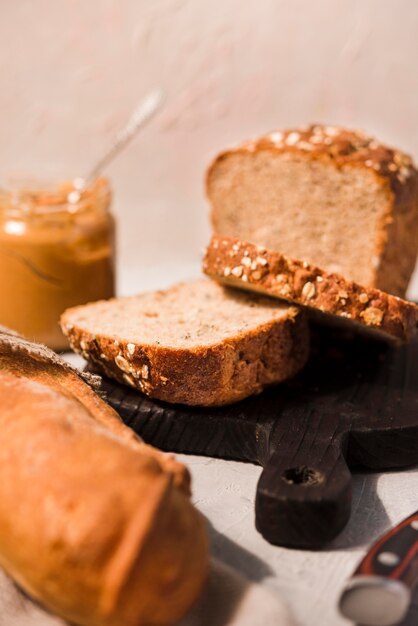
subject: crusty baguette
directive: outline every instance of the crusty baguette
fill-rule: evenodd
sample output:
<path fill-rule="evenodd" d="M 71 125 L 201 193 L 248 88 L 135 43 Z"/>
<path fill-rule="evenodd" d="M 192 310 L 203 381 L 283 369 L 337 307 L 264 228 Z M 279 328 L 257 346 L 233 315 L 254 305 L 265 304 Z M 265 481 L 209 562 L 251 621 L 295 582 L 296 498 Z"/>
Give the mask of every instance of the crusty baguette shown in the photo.
<path fill-rule="evenodd" d="M 379 142 L 362 132 L 317 124 L 307 127 L 273 132 L 255 141 L 248 142 L 224 152 L 217 157 L 209 169 L 207 177 L 207 193 L 212 206 L 212 220 L 216 232 L 251 242 L 320 267 L 330 273 L 335 272 L 366 286 L 404 297 L 415 263 L 418 247 L 418 172 L 408 156 Z"/>
<path fill-rule="evenodd" d="M 167 290 L 84 305 L 67 310 L 61 318 L 61 326 L 74 350 L 81 353 L 93 366 L 110 377 L 138 389 L 148 395 L 168 402 L 210 406 L 230 403 L 259 392 L 267 385 L 289 378 L 302 368 L 307 359 L 309 348 L 308 327 L 305 317 L 298 308 L 283 304 L 279 307 L 273 300 L 224 289 L 215 282 L 205 279 L 177 285 Z"/>
<path fill-rule="evenodd" d="M 203 262 L 203 271 L 209 276 L 226 284 L 272 296 L 303 306 L 316 313 L 331 315 L 333 319 L 352 327 L 366 330 L 376 336 L 387 340 L 406 341 L 415 333 L 418 320 L 418 307 L 413 303 L 385 293 L 376 289 L 364 287 L 337 274 L 331 274 L 305 262 L 290 258 L 282 254 L 248 242 L 244 242 L 231 237 L 214 235 L 207 249 Z"/>
<path fill-rule="evenodd" d="M 207 573 L 208 549 L 204 521 L 188 500 L 189 483 L 187 471 L 172 458 L 147 446 L 119 421 L 117 416 L 70 367 L 48 350 L 25 341 L 10 333 L 0 333 L 0 564 L 26 592 L 46 607 L 72 623 L 87 626 L 163 626 L 174 623 L 188 610 L 202 588 Z"/>

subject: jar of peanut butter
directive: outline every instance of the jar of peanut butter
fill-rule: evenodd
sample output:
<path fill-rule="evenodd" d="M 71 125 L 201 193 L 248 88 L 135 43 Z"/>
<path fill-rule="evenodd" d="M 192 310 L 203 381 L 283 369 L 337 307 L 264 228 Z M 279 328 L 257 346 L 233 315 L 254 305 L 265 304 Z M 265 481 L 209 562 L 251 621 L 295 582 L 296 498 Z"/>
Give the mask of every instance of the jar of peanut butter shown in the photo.
<path fill-rule="evenodd" d="M 99 178 L 87 186 L 81 179 L 57 185 L 13 184 L 0 187 L 0 324 L 10 327 L 29 339 L 41 342 L 56 350 L 64 350 L 69 346 L 58 325 L 61 313 L 68 307 L 114 296 L 115 285 L 115 251 L 114 247 L 115 231 L 114 220 L 110 212 L 111 191 L 107 179 Z"/>

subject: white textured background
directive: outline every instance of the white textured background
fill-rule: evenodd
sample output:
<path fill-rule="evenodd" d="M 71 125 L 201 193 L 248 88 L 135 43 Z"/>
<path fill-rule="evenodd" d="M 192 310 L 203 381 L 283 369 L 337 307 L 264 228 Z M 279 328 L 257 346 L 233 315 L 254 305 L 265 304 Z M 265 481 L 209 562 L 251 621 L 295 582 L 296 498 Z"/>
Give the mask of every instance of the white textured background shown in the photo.
<path fill-rule="evenodd" d="M 101 153 L 144 93 L 157 84 L 167 89 L 168 99 L 165 110 L 109 169 L 115 191 L 115 209 L 120 219 L 119 235 L 121 268 L 135 268 L 139 289 L 163 274 L 154 267 L 178 264 L 179 276 L 198 269 L 198 258 L 208 234 L 207 208 L 203 192 L 203 172 L 210 158 L 220 148 L 275 127 L 318 121 L 361 127 L 413 154 L 418 160 L 418 2 L 412 0 L 62 0 L 0 0 L 0 173 L 84 173 Z"/>

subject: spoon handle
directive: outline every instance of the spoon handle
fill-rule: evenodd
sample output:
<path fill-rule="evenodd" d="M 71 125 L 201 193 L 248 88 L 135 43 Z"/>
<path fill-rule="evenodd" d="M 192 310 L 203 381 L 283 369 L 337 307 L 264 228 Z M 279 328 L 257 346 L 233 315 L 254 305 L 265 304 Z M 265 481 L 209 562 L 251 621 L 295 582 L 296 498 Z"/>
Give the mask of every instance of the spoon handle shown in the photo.
<path fill-rule="evenodd" d="M 135 110 L 124 127 L 119 132 L 116 136 L 111 146 L 90 171 L 84 180 L 86 186 L 99 176 L 105 167 L 120 153 L 139 130 L 148 123 L 159 109 L 163 101 L 163 92 L 159 89 L 155 89 L 147 95 Z"/>

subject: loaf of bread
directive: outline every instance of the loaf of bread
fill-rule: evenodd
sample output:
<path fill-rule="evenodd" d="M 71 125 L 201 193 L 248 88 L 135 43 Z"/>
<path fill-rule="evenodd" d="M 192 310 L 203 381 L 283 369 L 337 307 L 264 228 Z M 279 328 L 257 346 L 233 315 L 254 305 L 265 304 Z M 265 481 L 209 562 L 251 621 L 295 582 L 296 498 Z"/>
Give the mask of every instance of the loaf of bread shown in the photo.
<path fill-rule="evenodd" d="M 179 284 L 167 290 L 94 303 L 69 309 L 61 317 L 61 326 L 73 349 L 81 354 L 99 371 L 148 395 L 168 402 L 207 406 L 227 404 L 261 391 L 265 386 L 290 378 L 302 368 L 308 358 L 309 346 L 308 327 L 305 315 L 296 307 L 232 290 L 226 290 L 215 282 L 203 280 Z"/>
<path fill-rule="evenodd" d="M 144 444 L 70 367 L 48 350 L 23 340 L 12 333 L 0 332 L 0 564 L 27 593 L 47 608 L 72 623 L 84 626 L 164 626 L 176 622 L 190 607 L 197 597 L 205 581 L 208 567 L 208 548 L 204 521 L 189 500 L 189 477 L 186 469 L 172 458 Z"/>
<path fill-rule="evenodd" d="M 273 133 L 220 154 L 209 169 L 207 176 L 207 193 L 212 206 L 212 220 L 216 232 L 254 243 L 323 268 L 327 272 L 340 274 L 367 287 L 374 287 L 403 298 L 415 263 L 418 247 L 418 172 L 407 155 L 383 145 L 363 133 L 330 126 L 314 125 L 307 127 Z"/>
<path fill-rule="evenodd" d="M 406 301 L 373 288 L 365 287 L 334 273 L 329 273 L 304 261 L 292 259 L 278 252 L 267 250 L 266 248 L 230 237 L 214 235 L 207 249 L 203 262 L 203 271 L 209 276 L 225 284 L 279 298 L 304 307 L 315 314 L 315 320 L 342 324 L 350 328 L 362 330 L 382 339 L 397 341 L 406 341 L 415 333 L 418 320 L 418 306 L 411 302 Z"/>

